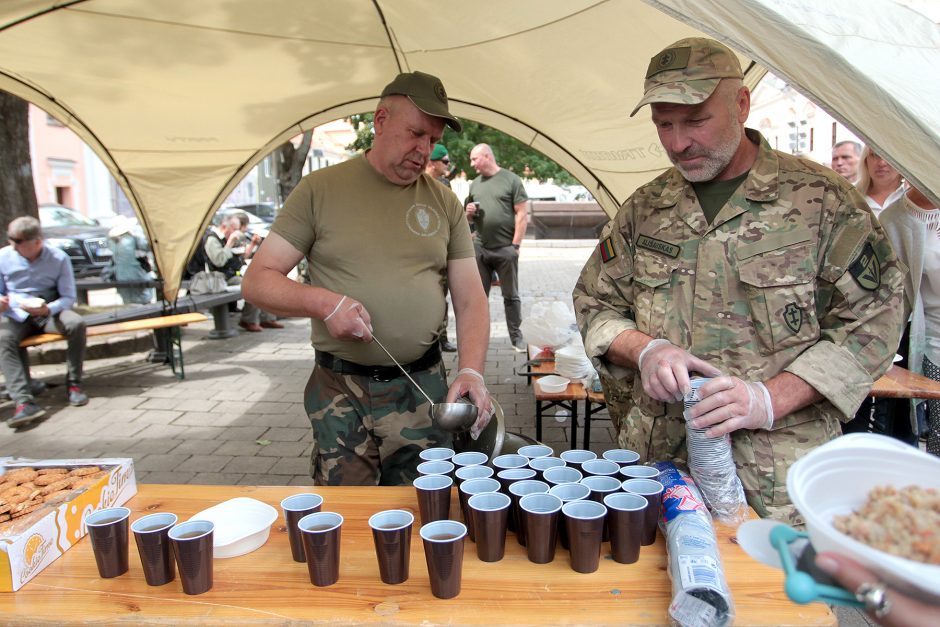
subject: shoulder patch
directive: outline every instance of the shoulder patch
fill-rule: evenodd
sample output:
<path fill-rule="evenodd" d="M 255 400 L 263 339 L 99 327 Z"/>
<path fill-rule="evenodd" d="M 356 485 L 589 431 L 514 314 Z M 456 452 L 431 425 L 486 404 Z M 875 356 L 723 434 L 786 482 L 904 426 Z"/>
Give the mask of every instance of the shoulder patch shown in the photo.
<path fill-rule="evenodd" d="M 618 256 L 612 240 L 612 236 L 609 236 L 599 243 L 599 250 L 602 262 L 606 263 L 616 258 Z"/>
<path fill-rule="evenodd" d="M 871 242 L 866 242 L 861 252 L 857 258 L 849 267 L 849 271 L 855 279 L 859 286 L 868 291 L 874 291 L 880 287 L 881 279 L 881 264 L 875 253 Z"/>
<path fill-rule="evenodd" d="M 643 248 L 666 255 L 672 258 L 677 258 L 681 251 L 680 246 L 644 235 L 639 235 L 636 243 L 637 247 Z"/>

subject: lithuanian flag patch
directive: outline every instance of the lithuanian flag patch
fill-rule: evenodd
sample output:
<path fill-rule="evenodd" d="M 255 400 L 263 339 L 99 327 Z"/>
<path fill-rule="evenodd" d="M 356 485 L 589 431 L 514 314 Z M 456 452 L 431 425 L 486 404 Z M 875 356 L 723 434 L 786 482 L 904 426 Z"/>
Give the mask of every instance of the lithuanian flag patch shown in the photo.
<path fill-rule="evenodd" d="M 617 257 L 617 253 L 613 244 L 612 239 L 609 235 L 607 238 L 600 242 L 599 247 L 600 255 L 604 264 Z"/>

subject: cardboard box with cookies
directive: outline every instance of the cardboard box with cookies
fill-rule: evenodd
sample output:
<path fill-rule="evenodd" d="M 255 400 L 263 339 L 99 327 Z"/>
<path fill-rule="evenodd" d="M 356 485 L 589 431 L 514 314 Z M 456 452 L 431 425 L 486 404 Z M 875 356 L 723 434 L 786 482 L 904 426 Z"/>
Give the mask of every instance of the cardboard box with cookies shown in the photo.
<path fill-rule="evenodd" d="M 85 520 L 88 515 L 100 509 L 122 505 L 137 493 L 137 489 L 132 458 L 104 458 L 93 459 L 27 460 L 21 459 L 0 461 L 0 567 L 0 592 L 16 591 L 79 540 L 86 534 Z"/>

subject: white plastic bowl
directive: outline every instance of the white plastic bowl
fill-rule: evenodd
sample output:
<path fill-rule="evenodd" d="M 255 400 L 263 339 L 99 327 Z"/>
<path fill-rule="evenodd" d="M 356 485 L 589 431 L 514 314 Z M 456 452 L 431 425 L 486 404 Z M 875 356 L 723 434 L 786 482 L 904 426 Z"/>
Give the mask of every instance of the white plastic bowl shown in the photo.
<path fill-rule="evenodd" d="M 555 375 L 547 375 L 536 380 L 536 385 L 545 393 L 560 393 L 565 391 L 570 382 L 571 381 L 567 378 Z"/>
<path fill-rule="evenodd" d="M 804 517 L 811 542 L 817 551 L 832 551 L 848 555 L 871 569 L 886 581 L 914 595 L 934 603 L 940 603 L 940 566 L 930 565 L 895 556 L 868 546 L 836 530 L 832 524 L 833 516 L 848 514 L 862 506 L 871 490 L 878 486 L 890 485 L 900 489 L 911 485 L 940 490 L 940 459 L 887 437 L 870 434 L 850 434 L 829 442 L 797 461 L 789 470 L 787 480 L 788 492 L 794 504 Z"/>
<path fill-rule="evenodd" d="M 46 302 L 43 298 L 37 297 L 26 297 L 19 300 L 21 306 L 32 308 L 38 308 L 43 306 Z"/>
<path fill-rule="evenodd" d="M 214 558 L 229 558 L 247 554 L 261 547 L 268 539 L 271 526 L 278 516 L 277 510 L 269 505 L 252 498 L 236 497 L 195 514 L 190 520 L 206 520 L 215 523 L 213 542 Z"/>

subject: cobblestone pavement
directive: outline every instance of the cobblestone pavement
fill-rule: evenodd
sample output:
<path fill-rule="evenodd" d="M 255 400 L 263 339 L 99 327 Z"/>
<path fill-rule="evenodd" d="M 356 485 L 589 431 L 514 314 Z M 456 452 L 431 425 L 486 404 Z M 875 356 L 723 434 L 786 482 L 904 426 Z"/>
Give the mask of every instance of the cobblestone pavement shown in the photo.
<path fill-rule="evenodd" d="M 36 400 L 49 412 L 43 421 L 19 431 L 0 426 L 0 455 L 51 458 L 120 456 L 133 458 L 138 481 L 148 483 L 308 485 L 311 432 L 302 404 L 302 390 L 313 365 L 313 350 L 309 344 L 309 322 L 301 319 L 284 320 L 286 329 L 245 334 L 226 340 L 208 340 L 211 321 L 183 329 L 186 380 L 177 380 L 166 366 L 144 362 L 145 353 L 87 361 L 85 383 L 91 402 L 80 408 L 67 406 L 63 385 L 56 385 Z M 508 339 L 500 290 L 495 286 L 490 295 L 492 335 L 486 372 L 487 384 L 504 409 L 508 431 L 535 437 L 535 405 L 531 386 L 514 372 L 526 359 L 512 349 Z M 570 293 L 580 269 L 591 250 L 591 241 L 527 241 L 523 247 L 520 268 L 524 315 L 539 299 L 559 299 L 570 304 Z M 559 451 L 568 448 L 571 426 L 569 416 L 555 416 L 553 408 L 544 422 L 543 441 Z M 591 448 L 599 452 L 612 447 L 612 429 L 604 411 L 592 421 Z M 63 382 L 62 365 L 36 365 L 32 375 L 52 385 Z M 13 413 L 12 402 L 0 407 L 0 417 L 6 421 Z M 449 369 L 456 362 L 452 353 L 444 360 Z M 451 318 L 450 337 L 454 339 L 454 322 Z"/>

